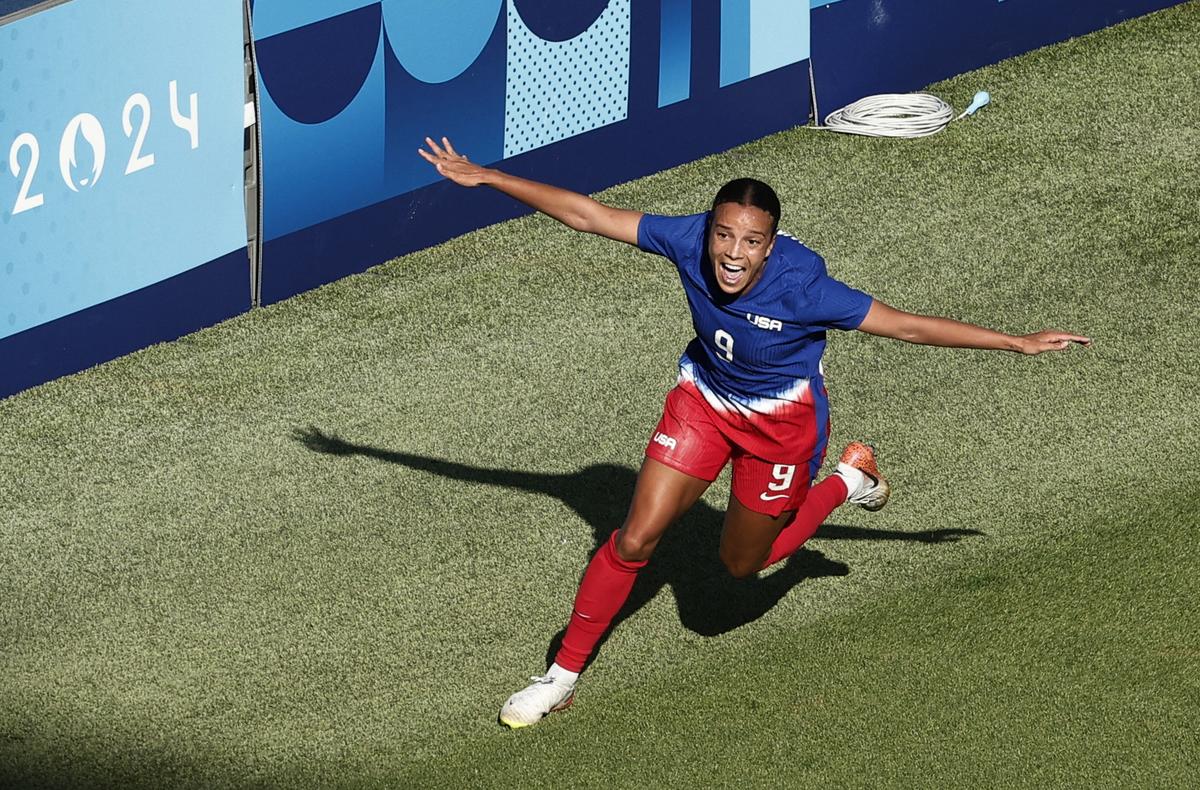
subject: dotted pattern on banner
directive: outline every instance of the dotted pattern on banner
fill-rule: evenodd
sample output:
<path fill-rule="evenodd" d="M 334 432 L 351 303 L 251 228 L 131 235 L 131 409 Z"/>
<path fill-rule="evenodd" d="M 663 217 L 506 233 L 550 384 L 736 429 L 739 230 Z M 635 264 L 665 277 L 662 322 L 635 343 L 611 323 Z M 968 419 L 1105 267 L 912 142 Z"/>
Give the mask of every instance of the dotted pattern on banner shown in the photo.
<path fill-rule="evenodd" d="M 512 0 L 507 1 L 507 62 L 504 157 L 508 158 L 625 119 L 628 114 L 630 47 L 630 0 L 612 0 L 590 28 L 572 39 L 560 42 L 546 41 L 533 34 L 522 20 Z"/>

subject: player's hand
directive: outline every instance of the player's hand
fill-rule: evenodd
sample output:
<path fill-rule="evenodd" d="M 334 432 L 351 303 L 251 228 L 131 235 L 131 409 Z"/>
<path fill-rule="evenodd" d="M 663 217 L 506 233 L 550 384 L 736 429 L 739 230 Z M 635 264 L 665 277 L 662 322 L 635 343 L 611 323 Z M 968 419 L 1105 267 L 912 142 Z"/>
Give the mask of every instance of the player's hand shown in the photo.
<path fill-rule="evenodd" d="M 490 170 L 470 162 L 467 157 L 457 152 L 447 137 L 441 137 L 441 146 L 431 138 L 426 136 L 425 142 L 430 150 L 418 149 L 418 154 L 434 166 L 442 176 L 462 186 L 473 187 L 485 183 Z"/>
<path fill-rule="evenodd" d="M 1021 352 L 1028 355 L 1036 355 L 1048 351 L 1059 351 L 1067 349 L 1073 344 L 1078 344 L 1086 347 L 1091 345 L 1091 340 L 1086 337 L 1054 330 L 1042 330 L 1044 331 L 1021 336 Z"/>

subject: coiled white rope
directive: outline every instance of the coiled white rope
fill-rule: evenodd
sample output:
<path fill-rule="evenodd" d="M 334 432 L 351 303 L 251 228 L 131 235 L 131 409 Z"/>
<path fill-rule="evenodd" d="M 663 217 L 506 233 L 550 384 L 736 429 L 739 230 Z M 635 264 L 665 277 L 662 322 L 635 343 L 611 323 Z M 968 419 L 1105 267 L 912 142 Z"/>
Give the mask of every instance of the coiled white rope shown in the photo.
<path fill-rule="evenodd" d="M 989 93 L 981 91 L 975 95 L 973 102 L 965 111 L 956 117 L 951 107 L 938 97 L 925 93 L 897 94 L 880 94 L 863 98 L 828 115 L 823 126 L 811 127 L 850 134 L 879 137 L 914 138 L 932 135 L 944 129 L 950 122 L 972 114 L 990 101 Z"/>

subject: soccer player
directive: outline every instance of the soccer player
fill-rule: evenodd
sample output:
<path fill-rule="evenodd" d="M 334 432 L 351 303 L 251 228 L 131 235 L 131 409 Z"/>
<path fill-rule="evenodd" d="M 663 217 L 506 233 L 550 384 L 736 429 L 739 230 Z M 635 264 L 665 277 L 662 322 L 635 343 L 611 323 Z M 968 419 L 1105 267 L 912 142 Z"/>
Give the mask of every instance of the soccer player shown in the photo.
<path fill-rule="evenodd" d="M 854 441 L 845 449 L 833 474 L 812 484 L 825 456 L 830 412 L 820 364 L 829 328 L 852 330 L 927 345 L 1012 351 L 1032 355 L 1091 342 L 1087 337 L 1051 330 L 1015 336 L 951 319 L 918 315 L 895 309 L 827 275 L 823 258 L 778 229 L 781 205 L 770 186 L 752 179 L 736 179 L 720 189 L 709 212 L 681 217 L 656 216 L 605 205 L 587 196 L 473 164 L 443 137 L 440 145 L 429 137 L 419 153 L 443 176 L 465 187 L 490 186 L 575 229 L 624 242 L 667 258 L 677 266 L 697 333 L 681 357 L 678 384 L 667 396 L 661 420 L 650 437 L 626 521 L 594 555 L 583 576 L 560 650 L 546 674 L 509 698 L 500 711 L 499 722 L 511 728 L 526 727 L 571 703 L 579 674 L 628 597 L 639 569 L 645 566 L 664 532 L 697 501 L 727 463 L 732 462 L 732 487 L 718 553 L 732 576 L 747 577 L 795 553 L 837 506 L 849 502 L 873 511 L 883 507 L 891 492 L 869 445 Z"/>

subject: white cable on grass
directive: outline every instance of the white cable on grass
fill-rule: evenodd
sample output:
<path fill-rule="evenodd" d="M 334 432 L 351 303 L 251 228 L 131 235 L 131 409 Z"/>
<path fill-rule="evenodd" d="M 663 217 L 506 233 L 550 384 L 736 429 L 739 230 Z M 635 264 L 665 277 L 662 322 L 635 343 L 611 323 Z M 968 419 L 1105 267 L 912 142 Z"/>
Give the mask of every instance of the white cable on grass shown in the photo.
<path fill-rule="evenodd" d="M 823 126 L 812 127 L 844 133 L 879 137 L 914 138 L 932 135 L 944 129 L 950 122 L 972 114 L 990 101 L 989 93 L 982 91 L 975 95 L 973 102 L 963 113 L 955 117 L 952 108 L 938 97 L 925 93 L 899 94 L 880 94 L 863 98 L 828 115 Z"/>

